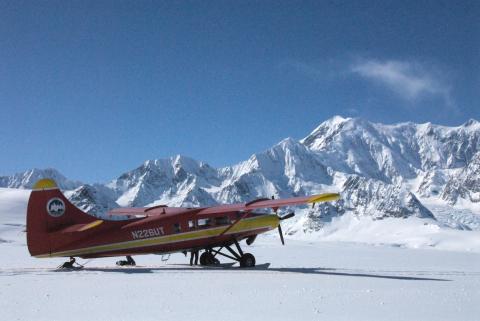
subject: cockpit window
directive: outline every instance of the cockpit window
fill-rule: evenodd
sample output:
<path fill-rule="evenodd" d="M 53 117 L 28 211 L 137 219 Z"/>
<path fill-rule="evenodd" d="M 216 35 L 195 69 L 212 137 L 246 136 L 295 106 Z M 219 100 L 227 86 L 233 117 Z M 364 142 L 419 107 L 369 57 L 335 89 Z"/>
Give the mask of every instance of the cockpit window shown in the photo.
<path fill-rule="evenodd" d="M 173 225 L 173 229 L 174 233 L 180 233 L 181 231 L 181 227 L 179 223 L 174 223 Z"/>
<path fill-rule="evenodd" d="M 230 224 L 230 220 L 229 217 L 225 216 L 221 217 L 216 217 L 215 220 L 215 224 L 218 225 L 223 225 Z"/>
<path fill-rule="evenodd" d="M 207 218 L 203 219 L 198 219 L 197 223 L 199 228 L 203 228 L 211 226 L 211 220 L 210 218 Z"/>

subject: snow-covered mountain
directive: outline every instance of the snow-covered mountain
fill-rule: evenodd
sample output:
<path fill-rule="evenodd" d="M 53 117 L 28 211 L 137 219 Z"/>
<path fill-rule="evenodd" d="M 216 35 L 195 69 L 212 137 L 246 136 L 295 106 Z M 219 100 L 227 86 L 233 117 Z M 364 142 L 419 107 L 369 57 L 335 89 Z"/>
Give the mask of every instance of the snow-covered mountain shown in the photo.
<path fill-rule="evenodd" d="M 55 169 L 50 168 L 44 169 L 38 169 L 34 168 L 36 169 L 31 169 L 24 172 L 15 174 L 10 176 L 0 176 L 0 187 L 10 188 L 31 189 L 36 182 L 40 179 L 46 177 L 54 179 L 60 187 L 65 190 L 71 190 L 83 184 L 81 182 L 69 180 Z"/>
<path fill-rule="evenodd" d="M 74 204 L 79 208 L 86 212 L 96 215 L 100 215 L 106 212 L 111 209 L 115 208 L 120 206 L 115 202 L 115 195 L 114 191 L 104 186 L 99 184 L 91 185 L 86 184 L 72 190 L 65 192 L 65 196 Z"/>
<path fill-rule="evenodd" d="M 455 127 L 440 126 L 429 123 L 424 124 L 404 123 L 393 125 L 376 124 L 357 118 L 344 118 L 337 116 L 320 125 L 309 135 L 301 141 L 305 145 L 322 156 L 324 163 L 333 165 L 335 170 L 347 173 L 354 173 L 369 178 L 378 179 L 388 183 L 398 179 L 412 179 L 425 172 L 447 169 L 454 170 L 468 166 L 479 149 L 480 143 L 480 123 L 474 120 L 469 121 L 461 126 Z"/>
<path fill-rule="evenodd" d="M 177 156 L 167 159 L 160 159 L 147 161 L 139 167 L 122 175 L 105 186 L 116 192 L 116 202 L 121 206 L 144 206 L 148 204 L 160 204 L 164 203 L 171 206 L 206 205 L 211 205 L 217 203 L 204 189 L 204 188 L 217 183 L 219 179 L 218 171 L 207 164 L 202 162 L 198 162 L 190 158 L 181 156 Z"/>
<path fill-rule="evenodd" d="M 442 198 L 452 204 L 456 204 L 460 200 L 480 205 L 480 152 L 477 152 L 468 163 L 467 166 L 452 173 L 448 179 L 441 195 Z"/>
<path fill-rule="evenodd" d="M 320 192 L 324 187 L 332 185 L 332 178 L 328 173 L 325 166 L 321 163 L 318 156 L 303 145 L 291 139 L 286 139 L 265 152 L 252 155 L 248 160 L 231 167 L 216 169 L 203 162 L 199 162 L 183 156 L 177 156 L 167 159 L 146 161 L 143 165 L 134 170 L 126 173 L 106 185 L 117 193 L 117 203 L 123 206 L 140 206 L 163 203 L 170 205 L 210 205 L 220 203 L 249 201 L 255 198 L 272 196 L 281 197 L 311 193 L 315 191 Z"/>
<path fill-rule="evenodd" d="M 390 217 L 402 218 L 412 216 L 423 218 L 435 218 L 437 209 L 444 213 L 457 210 L 469 211 L 471 228 L 480 227 L 480 219 L 473 215 L 480 200 L 480 123 L 472 119 L 459 127 L 449 127 L 430 124 L 403 123 L 392 125 L 376 124 L 357 118 L 344 118 L 337 116 L 320 124 L 310 135 L 299 141 L 289 138 L 262 152 L 253 155 L 247 160 L 234 165 L 218 169 L 184 156 L 177 156 L 166 159 L 148 160 L 137 168 L 121 175 L 107 184 L 82 185 L 68 180 L 55 170 L 35 170 L 0 178 L 0 187 L 29 188 L 39 177 L 52 177 L 58 181 L 70 199 L 82 209 L 100 215 L 110 208 L 118 206 L 142 206 L 162 204 L 173 206 L 205 206 L 221 203 L 244 202 L 261 197 L 286 197 L 336 191 L 342 192 L 342 200 L 329 204 L 318 205 L 315 209 L 307 211 L 308 221 L 304 224 L 314 230 L 334 217 L 349 213 L 359 216 L 369 216 L 375 219 Z"/>

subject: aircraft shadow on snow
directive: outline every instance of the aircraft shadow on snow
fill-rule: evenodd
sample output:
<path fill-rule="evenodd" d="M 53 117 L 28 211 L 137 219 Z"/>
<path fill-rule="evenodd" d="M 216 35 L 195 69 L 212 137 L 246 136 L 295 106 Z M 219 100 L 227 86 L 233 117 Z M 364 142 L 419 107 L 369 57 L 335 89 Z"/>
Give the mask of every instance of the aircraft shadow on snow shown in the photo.
<path fill-rule="evenodd" d="M 106 268 L 88 267 L 82 270 L 84 271 L 95 272 L 110 272 L 130 274 L 147 273 L 176 272 L 195 272 L 200 273 L 215 270 L 215 271 L 242 272 L 256 273 L 267 272 L 294 273 L 317 275 L 325 275 L 351 277 L 375 278 L 382 279 L 388 279 L 414 281 L 453 281 L 448 279 L 394 275 L 390 275 L 371 273 L 365 273 L 353 272 L 349 273 L 345 272 L 341 272 L 334 268 L 324 268 L 320 267 L 312 268 L 304 268 L 306 267 L 296 268 L 292 267 L 286 268 L 270 268 L 270 263 L 265 263 L 252 268 L 241 268 L 229 266 L 227 267 L 206 267 L 198 266 L 193 268 L 187 265 L 168 265 L 161 267 L 136 267 L 128 268 L 124 267 L 118 268 Z"/>

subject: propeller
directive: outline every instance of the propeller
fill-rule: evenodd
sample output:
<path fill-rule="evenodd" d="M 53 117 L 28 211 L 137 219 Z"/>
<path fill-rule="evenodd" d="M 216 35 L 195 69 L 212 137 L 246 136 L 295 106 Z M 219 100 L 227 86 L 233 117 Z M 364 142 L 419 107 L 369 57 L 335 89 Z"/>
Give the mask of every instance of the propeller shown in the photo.
<path fill-rule="evenodd" d="M 292 212 L 290 213 L 289 213 L 281 217 L 278 218 L 281 220 L 283 220 L 288 219 L 296 215 L 294 214 L 296 213 Z"/>
<path fill-rule="evenodd" d="M 282 245 L 285 245 L 283 234 L 283 233 L 280 223 L 278 226 L 278 229 Z"/>
<path fill-rule="evenodd" d="M 283 234 L 282 228 L 280 223 L 279 222 L 278 229 L 282 245 L 285 245 Z M 288 219 L 294 216 L 295 214 L 296 213 L 292 212 L 278 218 L 281 221 L 287 219 Z"/>
<path fill-rule="evenodd" d="M 279 222 L 278 229 L 278 230 L 282 245 L 285 245 L 282 228 L 280 223 Z M 281 217 L 277 215 L 278 216 L 280 221 L 293 217 L 296 214 L 293 212 L 291 212 Z M 277 208 L 273 208 L 275 213 L 276 214 L 277 214 L 278 208 L 277 206 Z M 270 198 L 273 200 L 276 198 L 273 196 Z"/>

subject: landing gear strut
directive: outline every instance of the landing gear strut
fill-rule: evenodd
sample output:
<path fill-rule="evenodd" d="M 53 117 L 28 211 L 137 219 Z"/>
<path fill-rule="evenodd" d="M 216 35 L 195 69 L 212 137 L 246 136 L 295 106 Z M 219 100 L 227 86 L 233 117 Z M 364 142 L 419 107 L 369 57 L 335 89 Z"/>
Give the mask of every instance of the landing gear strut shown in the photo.
<path fill-rule="evenodd" d="M 208 259 L 214 259 L 218 261 L 215 257 L 217 254 L 231 259 L 240 263 L 240 267 L 254 267 L 256 263 L 255 258 L 251 253 L 243 253 L 243 252 L 237 240 L 235 238 L 232 243 L 230 243 L 224 244 L 219 250 L 210 249 L 203 253 L 199 260 L 202 265 L 210 265 L 208 264 L 202 264 L 202 257 L 204 257 L 204 262 L 208 262 Z M 224 247 L 231 255 L 221 252 Z M 237 251 L 230 246 L 234 243 Z"/>

